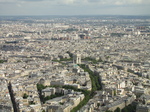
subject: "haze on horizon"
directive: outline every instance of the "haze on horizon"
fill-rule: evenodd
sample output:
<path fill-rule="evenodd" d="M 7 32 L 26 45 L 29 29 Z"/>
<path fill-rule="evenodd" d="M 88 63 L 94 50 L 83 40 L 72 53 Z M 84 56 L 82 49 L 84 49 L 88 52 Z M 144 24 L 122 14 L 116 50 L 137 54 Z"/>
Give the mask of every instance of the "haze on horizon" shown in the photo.
<path fill-rule="evenodd" d="M 150 0 L 0 0 L 0 16 L 7 15 L 150 15 Z"/>

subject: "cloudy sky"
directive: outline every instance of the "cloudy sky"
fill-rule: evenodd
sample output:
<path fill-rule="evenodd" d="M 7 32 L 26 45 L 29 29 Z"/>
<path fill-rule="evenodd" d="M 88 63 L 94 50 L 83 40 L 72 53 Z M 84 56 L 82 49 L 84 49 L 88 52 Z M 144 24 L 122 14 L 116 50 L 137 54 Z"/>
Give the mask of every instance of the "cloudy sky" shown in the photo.
<path fill-rule="evenodd" d="M 0 0 L 0 15 L 150 15 L 150 0 Z"/>

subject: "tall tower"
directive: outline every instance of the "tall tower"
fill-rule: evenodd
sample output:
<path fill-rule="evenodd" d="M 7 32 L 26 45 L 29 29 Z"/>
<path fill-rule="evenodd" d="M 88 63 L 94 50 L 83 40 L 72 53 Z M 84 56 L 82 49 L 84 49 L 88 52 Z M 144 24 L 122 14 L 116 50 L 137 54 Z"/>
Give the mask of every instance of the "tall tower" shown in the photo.
<path fill-rule="evenodd" d="M 81 54 L 75 54 L 77 55 L 73 55 L 73 63 L 76 64 L 81 64 Z"/>

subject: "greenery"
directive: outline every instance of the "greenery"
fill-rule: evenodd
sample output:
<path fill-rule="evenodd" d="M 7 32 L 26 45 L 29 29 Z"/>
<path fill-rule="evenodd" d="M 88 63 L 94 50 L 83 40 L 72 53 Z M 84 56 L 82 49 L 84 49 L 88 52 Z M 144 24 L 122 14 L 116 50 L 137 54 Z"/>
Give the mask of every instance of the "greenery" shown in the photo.
<path fill-rule="evenodd" d="M 78 31 L 78 29 L 73 28 L 69 28 L 65 30 L 62 30 L 63 33 L 64 31 L 67 32 Z"/>
<path fill-rule="evenodd" d="M 94 74 L 85 64 L 80 64 L 82 65 L 78 65 L 83 69 L 84 69 L 84 71 L 89 73 L 91 79 L 92 85 L 92 91 L 83 90 L 79 89 L 81 90 L 78 89 L 78 91 L 80 91 L 84 93 L 85 97 L 76 107 L 71 110 L 71 112 L 76 112 L 80 109 L 85 105 L 86 105 L 89 100 L 95 95 L 95 91 L 98 90 L 102 89 L 101 88 L 101 81 L 99 75 Z"/>
<path fill-rule="evenodd" d="M 71 61 L 72 59 L 73 58 L 66 59 L 68 58 L 62 58 L 59 60 L 52 60 L 52 61 L 61 63 L 61 61 Z"/>
<path fill-rule="evenodd" d="M 29 104 L 30 105 L 35 105 L 35 102 L 34 101 L 30 101 Z"/>
<path fill-rule="evenodd" d="M 73 54 L 71 52 L 67 51 L 66 53 L 68 53 L 71 59 L 72 57 L 73 59 Z"/>
<path fill-rule="evenodd" d="M 104 38 L 101 36 L 102 37 L 99 36 L 97 37 L 93 37 L 96 38 Z"/>
<path fill-rule="evenodd" d="M 37 87 L 39 94 L 41 102 L 45 103 L 46 101 L 57 97 L 59 97 L 65 95 L 60 93 L 54 93 L 56 94 L 52 95 L 45 97 L 42 95 L 42 90 L 46 88 L 47 87 L 49 86 L 45 86 L 41 84 L 37 84 Z M 50 85 L 49 87 L 51 87 Z M 57 85 L 57 87 L 58 87 L 58 86 Z"/>
<path fill-rule="evenodd" d="M 59 102 L 60 105 L 63 105 L 65 103 Z"/>
<path fill-rule="evenodd" d="M 83 93 L 85 97 L 76 107 L 71 110 L 71 112 L 76 112 L 80 109 L 85 105 L 86 105 L 89 100 L 97 93 L 94 92 L 101 89 L 101 78 L 100 76 L 93 73 L 85 64 L 80 64 L 82 65 L 78 65 L 83 69 L 84 69 L 84 71 L 89 73 L 91 79 L 92 85 L 92 91 L 85 90 L 83 89 L 79 89 L 75 87 L 69 85 L 59 86 L 50 86 L 53 87 L 61 87 L 67 89 L 71 89 L 75 91 L 81 92 Z M 53 98 L 58 97 L 64 94 L 57 94 L 45 97 L 41 94 L 42 89 L 46 89 L 44 88 L 48 87 L 41 84 L 37 84 L 37 89 L 38 89 L 41 101 L 41 102 L 45 103 L 45 101 L 46 101 Z M 63 106 L 63 103 L 62 104 Z"/>
<path fill-rule="evenodd" d="M 111 36 L 114 36 L 121 37 L 125 35 L 124 33 L 111 33 Z"/>
<path fill-rule="evenodd" d="M 130 69 L 129 69 L 126 71 L 134 74 L 134 71 Z"/>
<path fill-rule="evenodd" d="M 52 61 L 61 63 L 61 61 L 59 60 L 52 60 Z"/>
<path fill-rule="evenodd" d="M 0 60 L 0 64 L 1 63 L 7 62 L 7 60 Z"/>
<path fill-rule="evenodd" d="M 86 64 L 80 64 L 82 65 L 78 65 L 83 69 L 84 69 L 84 71 L 89 73 L 92 84 L 92 91 L 101 90 L 102 86 L 101 88 L 101 77 L 100 76 L 95 74 L 86 66 L 84 65 Z"/>
<path fill-rule="evenodd" d="M 66 59 L 68 58 L 61 58 L 60 61 L 72 61 L 73 59 L 72 58 Z"/>
<path fill-rule="evenodd" d="M 108 56 L 104 57 L 108 60 L 110 57 L 111 56 Z"/>
<path fill-rule="evenodd" d="M 41 90 L 46 88 L 48 86 L 45 86 L 41 84 L 37 84 L 37 87 L 38 91 L 42 91 Z"/>
<path fill-rule="evenodd" d="M 69 89 L 71 89 L 75 91 L 81 92 L 85 95 L 86 95 L 90 94 L 90 91 L 82 89 L 79 89 L 75 87 L 69 85 L 65 85 L 63 86 L 62 87 L 62 88 Z"/>
<path fill-rule="evenodd" d="M 102 62 L 102 59 L 97 60 L 90 57 L 87 57 L 81 60 L 86 61 L 90 61 L 94 64 L 97 64 L 98 62 Z"/>
<path fill-rule="evenodd" d="M 28 97 L 29 96 L 25 93 L 24 92 L 23 99 L 27 99 Z"/>
<path fill-rule="evenodd" d="M 30 31 L 21 31 L 24 33 L 34 33 L 36 32 Z"/>
<path fill-rule="evenodd" d="M 43 100 L 44 103 L 49 100 L 54 98 L 63 96 L 65 94 L 59 93 L 55 93 L 55 94 L 48 96 L 44 97 L 43 95 L 43 99 L 44 101 Z"/>
<path fill-rule="evenodd" d="M 115 112 L 136 112 L 136 104 L 129 104 L 129 105 L 123 108 L 122 110 L 118 107 L 113 111 Z M 112 112 L 112 111 L 108 110 L 105 112 Z"/>
<path fill-rule="evenodd" d="M 75 87 L 69 85 L 65 85 L 63 86 L 62 87 L 62 88 L 75 90 L 76 91 L 80 90 Z"/>
<path fill-rule="evenodd" d="M 97 107 L 101 106 L 100 105 L 100 103 L 97 103 Z"/>
<path fill-rule="evenodd" d="M 18 63 L 22 61 L 21 60 L 17 60 Z"/>
<path fill-rule="evenodd" d="M 39 93 L 39 95 L 41 102 L 45 102 L 44 101 L 42 93 L 42 89 L 45 89 L 47 87 L 41 84 L 37 84 L 37 88 Z"/>
<path fill-rule="evenodd" d="M 129 104 L 129 105 L 125 107 L 120 111 L 123 112 L 136 112 L 136 105 L 134 104 Z"/>
<path fill-rule="evenodd" d="M 72 61 L 74 59 L 72 58 L 68 58 L 70 59 L 64 58 L 59 59 L 61 60 L 53 60 L 51 61 L 62 63 L 60 64 L 66 65 L 66 64 L 62 62 L 64 61 Z"/>
<path fill-rule="evenodd" d="M 113 112 L 109 110 L 108 110 L 105 112 Z"/>
<path fill-rule="evenodd" d="M 116 90 L 114 90 L 114 96 L 116 96 Z"/>
<path fill-rule="evenodd" d="M 115 112 L 121 112 L 121 110 L 118 106 L 114 111 Z"/>
<path fill-rule="evenodd" d="M 76 112 L 85 105 L 86 105 L 89 100 L 95 95 L 93 94 L 94 95 L 88 94 L 87 94 L 83 100 L 74 108 L 70 111 L 72 112 Z"/>

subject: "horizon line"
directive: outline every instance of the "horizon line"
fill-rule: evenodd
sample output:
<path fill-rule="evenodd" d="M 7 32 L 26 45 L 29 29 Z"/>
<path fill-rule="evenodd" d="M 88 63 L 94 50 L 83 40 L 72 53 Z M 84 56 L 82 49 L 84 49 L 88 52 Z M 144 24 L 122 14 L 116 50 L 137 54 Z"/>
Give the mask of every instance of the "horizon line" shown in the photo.
<path fill-rule="evenodd" d="M 48 15 L 0 15 L 1 16 L 150 16 L 150 15 L 141 15 L 143 14 L 134 15 L 132 14 L 128 15 L 114 14 L 83 14 L 69 15 L 70 14 L 66 15 L 60 15 L 62 14 L 54 15 L 50 15 L 46 14 Z"/>

